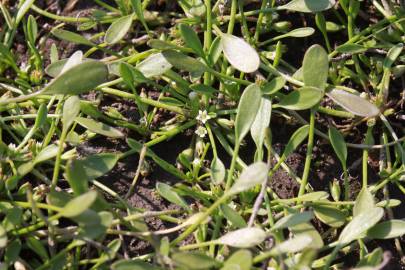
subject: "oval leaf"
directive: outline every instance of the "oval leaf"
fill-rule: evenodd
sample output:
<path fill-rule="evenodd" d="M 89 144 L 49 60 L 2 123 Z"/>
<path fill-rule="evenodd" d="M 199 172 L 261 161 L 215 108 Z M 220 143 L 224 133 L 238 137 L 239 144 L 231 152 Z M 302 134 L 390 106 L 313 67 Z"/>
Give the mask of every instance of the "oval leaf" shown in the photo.
<path fill-rule="evenodd" d="M 77 123 L 86 128 L 90 131 L 98 134 L 113 138 L 120 138 L 124 137 L 124 134 L 120 131 L 119 130 L 112 127 L 101 122 L 98 122 L 92 119 L 87 118 L 77 117 L 76 120 Z"/>
<path fill-rule="evenodd" d="M 226 58 L 232 66 L 238 70 L 246 73 L 250 73 L 254 72 L 259 69 L 260 63 L 260 59 L 258 54 L 255 49 L 250 46 L 246 41 L 238 37 L 231 35 L 227 34 L 223 34 L 221 37 L 221 42 L 223 51 Z"/>
<path fill-rule="evenodd" d="M 306 51 L 303 62 L 303 79 L 305 86 L 309 86 L 318 88 L 323 90 L 326 86 L 329 70 L 329 64 L 328 55 L 326 51 L 319 45 L 313 45 Z"/>
<path fill-rule="evenodd" d="M 258 245 L 263 242 L 266 238 L 266 233 L 262 229 L 258 228 L 250 227 L 252 228 L 245 228 L 230 232 L 221 237 L 214 242 L 221 244 L 241 248 L 249 248 Z"/>
<path fill-rule="evenodd" d="M 328 206 L 314 206 L 314 212 L 317 218 L 323 222 L 324 223 L 332 227 L 337 228 L 342 226 L 345 224 L 347 216 L 348 216 L 347 213 L 336 208 Z"/>
<path fill-rule="evenodd" d="M 335 5 L 336 1 L 334 0 L 293 0 L 288 3 L 284 5 L 279 7 L 279 9 L 283 9 L 301 12 L 309 13 L 313 13 L 323 11 L 329 9 L 333 6 Z"/>
<path fill-rule="evenodd" d="M 356 216 L 362 213 L 366 212 L 375 207 L 375 203 L 374 198 L 370 191 L 369 191 L 367 187 L 363 187 L 365 188 L 362 188 L 356 199 L 355 206 L 354 204 L 353 211 L 353 216 Z"/>
<path fill-rule="evenodd" d="M 246 88 L 241 97 L 238 107 L 238 111 L 235 122 L 235 134 L 237 142 L 241 142 L 246 135 L 249 131 L 255 119 L 260 106 L 261 100 L 261 93 L 260 88 L 256 84 L 252 84 Z"/>
<path fill-rule="evenodd" d="M 185 24 L 180 24 L 179 28 L 183 39 L 188 47 L 192 49 L 198 55 L 202 57 L 205 55 L 204 52 L 203 47 L 199 38 L 195 30 L 194 30 L 189 26 Z"/>
<path fill-rule="evenodd" d="M 108 78 L 108 69 L 106 65 L 101 62 L 97 61 L 87 61 L 75 66 L 67 71 L 56 78 L 41 91 L 42 94 L 57 95 L 57 94 L 68 95 L 78 95 L 92 90 L 101 84 L 106 82 Z"/>
<path fill-rule="evenodd" d="M 172 68 L 172 66 L 166 59 L 161 52 L 150 56 L 137 65 L 137 69 L 141 72 L 142 72 L 144 76 L 148 78 L 162 75 L 164 73 Z"/>
<path fill-rule="evenodd" d="M 263 162 L 257 162 L 247 167 L 242 173 L 238 179 L 229 191 L 230 194 L 236 194 L 241 192 L 246 191 L 262 183 L 267 180 L 268 168 L 268 166 Z"/>
<path fill-rule="evenodd" d="M 222 270 L 231 270 L 235 269 L 242 270 L 251 270 L 252 264 L 252 253 L 248 250 L 247 250 L 241 249 L 243 250 L 239 250 L 234 253 L 228 258 L 224 264 L 223 268 L 220 269 Z"/>
<path fill-rule="evenodd" d="M 183 252 L 179 253 L 172 254 L 172 258 L 175 263 L 185 269 L 196 270 L 210 269 L 215 266 L 217 265 L 217 264 L 216 260 L 204 254 L 197 252 L 192 252 L 188 253 Z"/>
<path fill-rule="evenodd" d="M 180 206 L 184 208 L 185 209 L 189 209 L 189 207 L 182 197 L 170 186 L 164 183 L 158 182 L 156 185 L 156 189 L 161 196 L 167 200 L 172 203 Z"/>
<path fill-rule="evenodd" d="M 371 228 L 380 221 L 384 214 L 384 210 L 381 208 L 375 207 L 365 211 L 354 217 L 350 223 L 346 225 L 346 226 L 341 233 L 338 241 L 341 245 L 350 243 L 354 240 L 361 238 L 366 231 Z"/>
<path fill-rule="evenodd" d="M 326 94 L 327 96 L 340 106 L 349 112 L 359 116 L 366 117 L 372 117 L 377 116 L 380 112 L 378 108 L 373 104 L 366 100 L 358 96 L 339 89 L 334 89 Z"/>
<path fill-rule="evenodd" d="M 110 26 L 106 32 L 105 38 L 105 42 L 109 44 L 113 44 L 117 43 L 122 39 L 123 39 L 130 29 L 132 24 L 133 17 L 132 13 L 131 15 L 125 16 L 118 19 L 113 22 Z"/>
<path fill-rule="evenodd" d="M 331 144 L 335 152 L 343 166 L 346 167 L 347 153 L 347 146 L 344 139 L 343 135 L 335 128 L 334 127 L 330 127 L 328 133 Z"/>
<path fill-rule="evenodd" d="M 223 163 L 219 158 L 215 157 L 212 161 L 211 166 L 211 171 L 210 169 L 211 177 L 212 179 L 215 184 L 219 184 L 223 183 L 224 180 L 226 175 L 226 169 Z"/>
<path fill-rule="evenodd" d="M 375 239 L 387 239 L 396 238 L 401 236 L 405 234 L 405 221 L 401 220 L 397 220 L 393 219 L 388 221 L 382 222 L 376 225 L 370 229 L 367 233 L 367 237 Z"/>
<path fill-rule="evenodd" d="M 281 107 L 285 109 L 294 110 L 305 110 L 311 108 L 320 102 L 324 95 L 323 91 L 317 88 L 313 87 L 304 86 L 304 87 L 294 91 L 283 98 L 279 103 L 274 106 L 277 107 Z"/>
<path fill-rule="evenodd" d="M 88 192 L 83 194 L 69 201 L 62 209 L 60 213 L 65 217 L 70 218 L 75 217 L 81 214 L 89 208 L 95 201 L 97 197 L 97 192 L 95 191 L 90 191 Z"/>
<path fill-rule="evenodd" d="M 277 221 L 271 229 L 273 231 L 275 230 L 288 228 L 299 224 L 308 222 L 309 221 L 314 218 L 313 212 L 306 211 L 308 212 L 297 213 L 288 215 L 284 217 Z"/>
<path fill-rule="evenodd" d="M 262 148 L 263 143 L 265 138 L 266 130 L 269 127 L 270 123 L 272 107 L 272 101 L 266 98 L 262 98 L 260 106 L 250 130 L 251 134 L 252 137 L 255 143 L 257 148 Z"/>
<path fill-rule="evenodd" d="M 287 253 L 295 253 L 300 251 L 308 247 L 308 246 L 312 241 L 312 237 L 306 234 L 300 234 L 279 244 L 276 246 L 270 251 L 273 256 L 275 256 Z"/>
<path fill-rule="evenodd" d="M 207 71 L 207 68 L 203 63 L 196 59 L 188 56 L 179 52 L 172 50 L 168 50 L 161 53 L 163 54 L 163 55 L 167 61 L 168 62 L 172 65 L 180 70 L 183 70 L 195 73 L 201 73 Z"/>

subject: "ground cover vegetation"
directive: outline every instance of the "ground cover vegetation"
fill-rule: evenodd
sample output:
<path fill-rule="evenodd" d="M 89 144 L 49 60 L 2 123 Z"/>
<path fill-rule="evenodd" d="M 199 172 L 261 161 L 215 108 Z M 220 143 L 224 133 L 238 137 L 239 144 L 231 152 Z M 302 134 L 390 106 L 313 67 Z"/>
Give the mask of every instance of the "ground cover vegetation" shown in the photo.
<path fill-rule="evenodd" d="M 92 0 L 0 0 L 0 269 L 145 269 L 220 269 L 224 270 L 277 269 L 404 269 L 405 199 L 405 112 L 405 55 L 402 50 L 405 34 L 405 3 L 397 0 L 216 0 Z"/>

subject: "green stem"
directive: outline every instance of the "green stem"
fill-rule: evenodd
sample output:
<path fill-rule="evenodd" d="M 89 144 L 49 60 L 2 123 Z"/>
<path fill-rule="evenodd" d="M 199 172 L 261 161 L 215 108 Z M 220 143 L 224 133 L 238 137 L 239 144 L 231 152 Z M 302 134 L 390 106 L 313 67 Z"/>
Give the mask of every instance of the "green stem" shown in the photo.
<path fill-rule="evenodd" d="M 216 201 L 205 211 L 203 215 L 199 216 L 199 218 L 189 227 L 179 236 L 171 242 L 171 246 L 173 246 L 179 243 L 189 236 L 203 221 L 207 219 L 214 210 L 227 200 L 229 196 L 225 194 Z"/>
<path fill-rule="evenodd" d="M 231 165 L 230 166 L 230 170 L 229 168 L 226 184 L 225 191 L 228 191 L 230 188 L 232 184 L 233 174 L 235 169 L 236 161 L 237 160 L 240 146 L 240 143 L 237 141 L 235 145 L 232 157 Z"/>
<path fill-rule="evenodd" d="M 308 180 L 310 169 L 312 158 L 312 154 L 314 145 L 315 125 L 315 114 L 316 110 L 312 108 L 310 118 L 310 123 L 308 139 L 307 150 L 305 164 L 304 170 L 301 182 L 299 191 L 298 196 L 302 196 L 305 192 L 306 186 L 308 182 Z"/>

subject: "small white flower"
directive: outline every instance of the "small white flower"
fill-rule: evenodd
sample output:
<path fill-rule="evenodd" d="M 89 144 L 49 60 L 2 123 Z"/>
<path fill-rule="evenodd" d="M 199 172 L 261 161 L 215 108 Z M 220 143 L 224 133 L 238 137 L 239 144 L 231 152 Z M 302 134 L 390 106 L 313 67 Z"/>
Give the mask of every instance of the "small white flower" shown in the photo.
<path fill-rule="evenodd" d="M 199 126 L 195 132 L 199 137 L 204 138 L 207 134 L 208 133 L 205 127 L 201 126 Z"/>
<path fill-rule="evenodd" d="M 14 143 L 10 143 L 8 146 L 9 150 L 14 152 L 16 149 L 17 148 L 15 144 Z"/>
<path fill-rule="evenodd" d="M 211 116 L 209 116 L 206 110 L 202 111 L 203 110 L 199 110 L 198 117 L 197 115 L 196 119 L 204 124 L 209 120 L 211 119 Z"/>
<path fill-rule="evenodd" d="M 195 158 L 192 163 L 193 163 L 194 166 L 196 166 L 200 165 L 201 161 L 199 158 Z"/>

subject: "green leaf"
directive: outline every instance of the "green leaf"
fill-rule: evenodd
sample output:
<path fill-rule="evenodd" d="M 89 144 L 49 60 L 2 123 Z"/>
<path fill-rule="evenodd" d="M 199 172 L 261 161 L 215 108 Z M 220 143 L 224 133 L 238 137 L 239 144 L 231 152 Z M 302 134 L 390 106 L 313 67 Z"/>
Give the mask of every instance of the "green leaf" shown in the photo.
<path fill-rule="evenodd" d="M 275 77 L 274 79 L 269 82 L 264 84 L 262 87 L 262 93 L 267 95 L 271 95 L 276 93 L 284 87 L 286 83 L 286 81 L 284 77 L 278 76 L 280 77 Z"/>
<path fill-rule="evenodd" d="M 79 50 L 80 51 L 77 51 L 70 56 L 65 63 L 59 74 L 56 75 L 59 75 L 76 66 L 83 62 L 83 52 Z"/>
<path fill-rule="evenodd" d="M 368 49 L 363 46 L 358 44 L 345 44 L 338 46 L 336 49 L 337 52 L 341 53 L 345 53 L 356 54 L 366 52 L 367 50 Z"/>
<path fill-rule="evenodd" d="M 35 44 L 35 42 L 38 36 L 38 25 L 34 16 L 30 15 L 28 18 L 27 25 L 27 33 L 28 39 L 31 44 Z"/>
<path fill-rule="evenodd" d="M 388 239 L 400 237 L 405 234 L 405 221 L 403 220 L 392 219 L 384 222 L 382 222 L 376 225 L 367 231 L 367 237 L 374 239 Z"/>
<path fill-rule="evenodd" d="M 254 72 L 259 69 L 260 63 L 260 59 L 258 54 L 255 49 L 250 46 L 246 41 L 241 38 L 228 34 L 221 34 L 221 42 L 223 51 L 226 58 L 233 67 L 242 72 L 249 73 Z"/>
<path fill-rule="evenodd" d="M 77 44 L 80 44 L 90 46 L 92 47 L 96 45 L 81 35 L 73 32 L 61 29 L 56 28 L 51 31 L 52 35 L 62 40 L 63 40 Z"/>
<path fill-rule="evenodd" d="M 213 267 L 218 265 L 218 264 L 215 259 L 212 258 L 204 254 L 197 252 L 192 252 L 188 253 L 184 252 L 178 252 L 180 253 L 175 253 L 172 255 L 172 259 L 175 263 L 177 265 L 185 269 L 196 270 L 203 270 L 210 269 Z"/>
<path fill-rule="evenodd" d="M 133 19 L 133 14 L 127 16 L 125 16 L 118 19 L 113 22 L 107 30 L 106 33 L 105 38 L 105 42 L 108 44 L 115 44 L 122 40 L 131 28 Z"/>
<path fill-rule="evenodd" d="M 203 63 L 196 59 L 173 50 L 167 50 L 162 52 L 163 55 L 167 61 L 168 62 L 175 67 L 180 70 L 188 71 L 194 73 L 200 73 L 204 72 L 208 70 L 206 66 Z"/>
<path fill-rule="evenodd" d="M 214 241 L 217 243 L 234 247 L 241 248 L 248 248 L 256 246 L 263 242 L 267 238 L 266 233 L 262 229 L 254 227 L 248 227 L 250 228 L 245 228 L 230 232 L 221 237 Z"/>
<path fill-rule="evenodd" d="M 49 256 L 47 251 L 45 247 L 40 240 L 39 241 L 36 237 L 32 236 L 33 237 L 27 237 L 26 240 L 27 247 L 29 248 L 38 255 L 42 260 L 44 262 L 49 259 Z"/>
<path fill-rule="evenodd" d="M 143 83 L 147 81 L 147 79 L 143 74 L 143 73 L 134 68 L 130 65 L 124 62 L 122 63 L 121 63 L 119 68 L 120 74 L 125 83 L 130 87 L 132 91 L 136 91 L 134 82 L 135 83 Z"/>
<path fill-rule="evenodd" d="M 32 5 L 34 4 L 35 0 L 25 0 L 24 2 L 18 10 L 15 21 L 15 25 L 18 25 L 21 20 L 22 20 L 25 15 L 29 10 Z"/>
<path fill-rule="evenodd" d="M 383 67 L 386 69 L 390 69 L 396 60 L 400 55 L 403 49 L 403 45 L 404 44 L 400 43 L 394 46 L 389 50 L 385 59 L 383 63 Z"/>
<path fill-rule="evenodd" d="M 227 205 L 226 204 L 222 204 L 220 207 L 220 209 L 223 215 L 233 226 L 241 229 L 247 227 L 247 223 L 246 222 L 241 215 L 233 209 Z"/>
<path fill-rule="evenodd" d="M 80 100 L 78 96 L 70 96 L 65 102 L 63 108 L 63 113 L 62 117 L 63 129 L 68 130 L 73 123 L 80 112 Z"/>
<path fill-rule="evenodd" d="M 92 90 L 101 84 L 105 83 L 108 79 L 108 69 L 106 65 L 101 62 L 97 61 L 88 61 L 80 64 L 68 70 L 56 78 L 41 91 L 41 94 L 54 95 L 78 95 Z"/>
<path fill-rule="evenodd" d="M 272 101 L 266 98 L 261 98 L 261 102 L 260 106 L 250 130 L 251 134 L 252 137 L 258 149 L 261 149 L 264 142 L 265 137 L 266 133 L 266 129 L 269 127 L 270 123 L 272 108 Z"/>
<path fill-rule="evenodd" d="M 157 191 L 160 195 L 161 196 L 167 200 L 172 203 L 180 206 L 184 208 L 185 209 L 189 209 L 189 207 L 185 200 L 170 186 L 164 183 L 158 182 L 156 185 L 156 189 Z"/>
<path fill-rule="evenodd" d="M 345 224 L 347 216 L 348 216 L 347 212 L 340 210 L 337 208 L 329 206 L 324 206 L 320 205 L 318 206 L 313 206 L 316 217 L 322 222 L 332 227 L 337 228 L 342 226 Z"/>
<path fill-rule="evenodd" d="M 120 131 L 119 130 L 112 127 L 101 122 L 98 122 L 92 119 L 87 118 L 77 117 L 75 120 L 76 122 L 90 131 L 98 134 L 113 138 L 120 138 L 124 137 L 124 134 Z"/>
<path fill-rule="evenodd" d="M 301 234 L 296 236 L 281 243 L 272 248 L 270 252 L 273 256 L 276 256 L 281 255 L 287 253 L 296 253 L 301 251 L 307 248 L 312 241 L 313 240 L 310 235 L 305 234 Z"/>
<path fill-rule="evenodd" d="M 379 115 L 380 111 L 376 106 L 363 98 L 345 91 L 337 89 L 333 89 L 333 90 L 325 94 L 340 106 L 349 112 L 359 116 L 366 117 L 373 117 Z"/>
<path fill-rule="evenodd" d="M 85 171 L 86 176 L 89 181 L 94 180 L 104 175 L 110 171 L 114 168 L 119 159 L 119 155 L 114 153 L 100 153 L 102 154 L 97 154 L 89 156 L 81 160 L 80 161 Z"/>
<path fill-rule="evenodd" d="M 319 45 L 313 45 L 306 51 L 303 62 L 303 79 L 305 86 L 315 87 L 319 89 L 324 90 L 326 85 L 329 71 L 329 64 L 328 55 L 326 51 Z"/>
<path fill-rule="evenodd" d="M 364 233 L 371 228 L 380 221 L 384 214 L 384 210 L 382 208 L 374 207 L 375 208 L 370 208 L 366 211 L 354 216 L 352 220 L 346 226 L 341 233 L 337 242 L 341 245 L 348 244 L 354 240 L 362 238 Z"/>
<path fill-rule="evenodd" d="M 267 180 L 268 174 L 268 165 L 263 162 L 257 162 L 247 167 L 241 174 L 229 191 L 228 191 L 230 195 L 232 195 L 246 191 L 256 186 L 261 184 Z"/>
<path fill-rule="evenodd" d="M 366 212 L 375 207 L 375 203 L 374 198 L 370 191 L 369 191 L 367 187 L 363 187 L 365 188 L 362 188 L 356 199 L 356 200 L 355 204 L 353 208 L 353 216 L 356 216 L 364 212 Z"/>
<path fill-rule="evenodd" d="M 235 122 L 235 132 L 236 142 L 240 143 L 249 131 L 252 125 L 255 120 L 257 113 L 260 107 L 261 99 L 261 94 L 260 87 L 255 84 L 252 84 L 246 88 L 243 93 L 240 99 L 237 111 L 238 111 Z"/>
<path fill-rule="evenodd" d="M 187 46 L 192 49 L 195 53 L 201 57 L 205 57 L 205 54 L 200 40 L 197 34 L 196 35 L 196 31 L 189 26 L 185 24 L 180 24 L 179 28 L 180 30 L 181 35 Z"/>
<path fill-rule="evenodd" d="M 283 9 L 301 12 L 310 13 L 314 13 L 326 10 L 331 8 L 335 5 L 336 1 L 334 0 L 293 0 L 288 3 L 282 6 L 281 6 L 277 8 L 283 10 Z"/>
<path fill-rule="evenodd" d="M 85 171 L 81 161 L 79 160 L 69 160 L 66 167 L 66 178 L 75 195 L 77 196 L 82 194 L 88 191 L 88 179 Z"/>
<path fill-rule="evenodd" d="M 3 226 L 0 225 L 0 248 L 4 248 L 7 246 L 8 236 L 7 238 L 7 233 Z"/>
<path fill-rule="evenodd" d="M 314 28 L 310 27 L 301 27 L 303 28 L 299 28 L 291 30 L 291 31 L 281 35 L 275 37 L 273 40 L 279 40 L 283 38 L 294 37 L 300 38 L 301 37 L 306 37 L 311 35 L 314 34 L 315 30 Z"/>
<path fill-rule="evenodd" d="M 172 68 L 172 66 L 166 59 L 161 52 L 150 56 L 137 65 L 137 69 L 144 74 L 145 77 L 149 78 L 159 76 L 163 74 Z"/>
<path fill-rule="evenodd" d="M 309 221 L 314 218 L 313 212 L 305 211 L 307 212 L 297 213 L 291 214 L 284 217 L 279 220 L 272 226 L 271 231 L 288 228 L 303 223 L 305 223 Z"/>
<path fill-rule="evenodd" d="M 241 270 L 251 270 L 253 262 L 252 258 L 252 254 L 249 250 L 241 249 L 243 250 L 239 250 L 234 253 L 225 261 L 224 266 L 220 269 L 223 270 L 232 270 L 236 269 Z"/>
<path fill-rule="evenodd" d="M 163 269 L 155 266 L 152 266 L 154 265 L 142 261 L 130 260 L 121 260 L 112 264 L 111 267 L 112 270 L 161 270 Z"/>
<path fill-rule="evenodd" d="M 83 194 L 69 201 L 62 209 L 60 213 L 65 217 L 70 218 L 79 216 L 81 214 L 89 208 L 95 201 L 97 197 L 97 192 L 95 191 L 90 191 L 88 192 Z"/>
<path fill-rule="evenodd" d="M 309 109 L 313 107 L 320 102 L 324 95 L 324 92 L 320 89 L 313 87 L 305 86 L 301 88 L 292 92 L 286 96 L 282 98 L 280 102 L 274 105 L 274 108 L 279 107 L 290 110 L 304 110 Z"/>
<path fill-rule="evenodd" d="M 298 129 L 297 129 L 291 137 L 289 141 L 286 146 L 282 155 L 282 158 L 286 158 L 303 142 L 307 137 L 309 133 L 309 127 L 310 126 L 306 125 L 302 127 Z"/>
<path fill-rule="evenodd" d="M 344 139 L 343 135 L 335 128 L 334 127 L 330 127 L 328 133 L 331 144 L 335 152 L 341 163 L 344 168 L 346 167 L 347 155 L 347 146 Z"/>
<path fill-rule="evenodd" d="M 300 235 L 306 235 L 312 238 L 312 239 L 311 243 L 306 247 L 316 249 L 323 248 L 324 244 L 322 237 L 314 226 L 310 223 L 303 223 L 293 226 L 291 226 L 290 229 L 296 236 L 297 237 Z"/>
<path fill-rule="evenodd" d="M 214 157 L 211 163 L 211 166 L 210 171 L 211 177 L 214 183 L 218 185 L 224 182 L 224 181 L 226 174 L 226 170 L 224 165 L 220 159 L 216 157 Z"/>
<path fill-rule="evenodd" d="M 140 0 L 131 0 L 131 3 L 135 13 L 138 19 L 147 31 L 149 32 L 149 29 L 144 16 L 144 11 L 142 5 L 142 1 Z"/>

